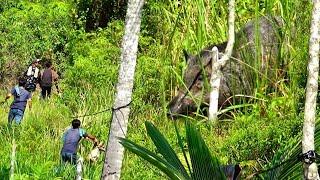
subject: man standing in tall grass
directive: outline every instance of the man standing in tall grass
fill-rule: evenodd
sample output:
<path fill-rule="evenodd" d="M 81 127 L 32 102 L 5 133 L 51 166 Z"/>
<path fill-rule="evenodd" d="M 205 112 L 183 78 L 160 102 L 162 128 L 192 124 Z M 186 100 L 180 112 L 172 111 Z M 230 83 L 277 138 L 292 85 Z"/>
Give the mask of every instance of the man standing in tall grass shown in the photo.
<path fill-rule="evenodd" d="M 52 63 L 49 61 L 45 63 L 46 68 L 41 74 L 41 79 L 40 83 L 42 91 L 41 92 L 42 98 L 44 99 L 51 96 L 52 85 L 55 83 L 57 83 L 59 77 L 57 73 L 53 70 Z M 58 88 L 57 89 L 58 91 Z"/>
<path fill-rule="evenodd" d="M 80 128 L 81 123 L 80 120 L 76 119 L 74 119 L 71 124 L 72 124 L 72 127 L 70 128 L 64 133 L 63 138 L 63 146 L 61 150 L 61 158 L 63 162 L 64 163 L 69 162 L 74 165 L 76 164 L 77 160 L 77 153 L 78 145 L 82 137 L 83 138 L 87 138 L 93 142 L 96 146 L 98 144 L 98 140 L 94 136 L 87 133 L 86 132 L 84 129 Z"/>
<path fill-rule="evenodd" d="M 15 123 L 20 124 L 23 118 L 25 109 L 27 104 L 29 104 L 29 109 L 31 109 L 31 94 L 24 88 L 26 84 L 26 80 L 22 77 L 20 77 L 18 81 L 18 86 L 13 87 L 10 92 L 10 93 L 7 94 L 5 98 L 5 101 L 9 99 L 9 98 L 13 96 L 14 97 L 14 101 L 12 103 L 10 107 L 10 111 L 8 117 L 8 121 L 9 125 L 12 124 L 12 123 L 14 119 Z"/>

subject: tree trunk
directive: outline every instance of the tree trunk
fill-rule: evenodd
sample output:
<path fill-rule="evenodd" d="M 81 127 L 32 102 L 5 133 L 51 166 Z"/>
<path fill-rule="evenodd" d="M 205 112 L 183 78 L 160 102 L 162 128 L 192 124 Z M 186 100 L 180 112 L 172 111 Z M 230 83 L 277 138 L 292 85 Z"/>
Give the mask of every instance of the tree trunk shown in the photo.
<path fill-rule="evenodd" d="M 228 33 L 228 41 L 225 53 L 224 54 L 221 59 L 217 58 L 216 61 L 212 60 L 212 73 L 211 77 L 210 82 L 212 89 L 210 93 L 209 114 L 209 120 L 214 121 L 212 120 L 217 120 L 218 103 L 220 86 L 221 76 L 222 73 L 220 69 L 223 67 L 230 58 L 231 57 L 234 44 L 235 40 L 235 32 L 234 28 L 235 16 L 235 0 L 229 0 L 229 7 L 228 5 L 229 13 L 228 22 L 229 26 Z"/>
<path fill-rule="evenodd" d="M 221 72 L 220 68 L 221 68 L 218 63 L 216 63 L 219 59 L 219 52 L 217 47 L 216 46 L 211 50 L 212 56 L 212 72 L 210 80 L 211 90 L 210 94 L 209 113 L 209 119 L 210 121 L 214 121 L 217 119 L 217 115 L 219 104 L 218 105 L 219 93 L 221 76 Z"/>
<path fill-rule="evenodd" d="M 125 33 L 122 41 L 122 45 L 121 62 L 119 72 L 118 82 L 116 90 L 116 94 L 114 104 L 114 109 L 112 115 L 112 119 L 107 147 L 104 165 L 102 174 L 101 179 L 120 179 L 123 155 L 124 153 L 124 149 L 118 140 L 118 137 L 126 138 L 128 119 L 130 111 L 129 104 L 131 102 L 131 98 L 133 86 L 137 54 L 139 33 L 140 33 L 141 15 L 144 0 L 130 0 L 128 3 L 128 7 L 126 17 Z"/>
<path fill-rule="evenodd" d="M 306 95 L 305 110 L 303 130 L 302 144 L 302 148 L 303 154 L 311 150 L 313 151 L 315 150 L 314 143 L 315 118 L 316 114 L 316 102 L 318 86 L 319 59 L 319 43 L 320 37 L 319 33 L 320 27 L 319 29 L 320 17 L 320 0 L 313 0 L 313 8 L 311 26 L 311 31 L 309 49 L 309 55 L 310 57 L 308 67 L 308 76 L 306 88 Z M 317 167 L 316 163 L 309 164 L 304 161 L 304 179 L 320 179 L 317 171 Z"/>

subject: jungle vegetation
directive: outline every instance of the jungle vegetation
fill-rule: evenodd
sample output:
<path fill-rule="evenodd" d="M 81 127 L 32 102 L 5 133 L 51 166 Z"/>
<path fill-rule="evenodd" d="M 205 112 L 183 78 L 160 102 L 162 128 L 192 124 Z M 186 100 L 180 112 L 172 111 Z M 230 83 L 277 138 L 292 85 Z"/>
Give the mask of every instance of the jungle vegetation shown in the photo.
<path fill-rule="evenodd" d="M 32 109 L 26 111 L 22 125 L 11 129 L 7 128 L 7 116 L 10 103 L 0 105 L 0 179 L 7 179 L 10 171 L 10 158 L 13 138 L 17 144 L 15 179 L 62 179 L 70 177 L 75 171 L 70 167 L 64 171 L 59 170 L 59 155 L 62 144 L 61 137 L 64 130 L 70 123 L 73 117 L 103 111 L 97 115 L 80 117 L 85 129 L 103 141 L 107 140 L 111 117 L 111 111 L 104 111 L 112 107 L 117 79 L 127 0 L 21 0 L 5 0 L 0 3 L 0 100 L 15 83 L 15 79 L 23 72 L 33 59 L 38 58 L 52 61 L 60 74 L 59 84 L 62 91 L 61 95 L 55 94 L 47 102 L 39 99 L 39 92 L 34 93 Z M 244 110 L 230 110 L 227 119 L 222 119 L 217 123 L 208 123 L 206 116 L 199 111 L 196 115 L 181 118 L 176 121 L 182 140 L 186 143 L 184 120 L 193 123 L 202 136 L 210 151 L 222 164 L 241 164 L 243 178 L 253 173 L 273 166 L 276 158 L 282 155 L 288 147 L 292 147 L 301 136 L 305 90 L 311 8 L 311 1 L 271 0 L 242 0 L 237 2 L 236 11 L 236 29 L 238 30 L 251 19 L 266 15 L 280 16 L 284 21 L 280 57 L 286 64 L 286 79 L 279 81 L 277 91 L 271 92 L 266 90 L 264 86 L 256 86 L 255 97 L 259 100 Z M 175 94 L 178 86 L 182 86 L 182 77 L 186 64 L 183 57 L 183 48 L 194 54 L 211 44 L 217 44 L 227 40 L 228 1 L 210 0 L 150 0 L 145 3 L 143 10 L 136 71 L 127 138 L 156 153 L 156 148 L 148 136 L 144 123 L 149 120 L 162 132 L 179 157 L 183 157 L 176 135 L 174 122 L 167 117 L 167 105 Z M 121 179 L 166 179 L 166 175 L 128 150 L 125 155 Z M 103 164 L 103 155 L 95 164 L 85 161 L 84 172 L 84 179 L 99 179 Z M 89 142 L 82 142 L 79 153 L 85 158 L 92 146 Z"/>

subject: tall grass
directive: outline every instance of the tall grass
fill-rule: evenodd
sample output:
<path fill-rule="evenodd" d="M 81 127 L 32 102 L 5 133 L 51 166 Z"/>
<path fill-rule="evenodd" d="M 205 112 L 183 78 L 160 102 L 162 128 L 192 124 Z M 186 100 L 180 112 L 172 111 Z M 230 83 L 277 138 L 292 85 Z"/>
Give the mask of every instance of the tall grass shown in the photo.
<path fill-rule="evenodd" d="M 62 135 L 64 131 L 70 124 L 72 115 L 69 109 L 63 104 L 57 102 L 58 97 L 56 96 L 47 101 L 37 99 L 39 94 L 35 93 L 33 99 L 33 105 L 32 109 L 26 109 L 25 115 L 21 125 L 19 126 L 7 127 L 7 112 L 10 107 L 4 107 L 0 117 L 0 131 L 1 135 L 0 140 L 3 144 L 0 153 L 1 157 L 0 164 L 0 179 L 8 179 L 9 172 L 10 168 L 11 142 L 15 140 L 17 146 L 16 151 L 16 165 L 14 175 L 15 179 L 71 179 L 75 174 L 75 169 L 70 165 L 64 168 L 60 165 L 60 152 L 62 145 Z M 95 135 L 99 138 L 104 136 L 105 137 L 107 133 L 107 126 L 105 126 L 104 117 L 111 114 L 106 113 L 101 115 L 92 120 L 93 118 L 82 119 L 83 125 L 87 132 Z M 102 157 L 97 164 L 92 164 L 87 160 L 86 160 L 83 173 L 85 178 L 96 179 L 100 176 L 100 171 L 102 167 Z M 85 158 L 90 150 L 93 144 L 83 141 L 78 154 Z"/>

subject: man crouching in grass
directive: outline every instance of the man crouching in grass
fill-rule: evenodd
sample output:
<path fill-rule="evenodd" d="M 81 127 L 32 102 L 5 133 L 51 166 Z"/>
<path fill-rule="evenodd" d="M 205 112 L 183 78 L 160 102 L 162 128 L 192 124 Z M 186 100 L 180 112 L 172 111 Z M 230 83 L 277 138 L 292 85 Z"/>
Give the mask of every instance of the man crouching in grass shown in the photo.
<path fill-rule="evenodd" d="M 31 94 L 24 88 L 26 84 L 26 80 L 22 77 L 20 77 L 18 81 L 19 81 L 17 86 L 13 87 L 10 92 L 6 95 L 5 100 L 6 101 L 11 97 L 12 97 L 13 95 L 14 99 L 10 107 L 10 109 L 8 117 L 8 121 L 9 125 L 11 125 L 13 121 L 17 124 L 20 124 L 23 118 L 25 109 L 28 103 L 29 105 L 29 109 L 31 109 Z"/>
<path fill-rule="evenodd" d="M 96 145 L 98 144 L 98 140 L 94 136 L 87 133 L 86 132 L 84 129 L 80 128 L 81 123 L 80 120 L 76 119 L 74 119 L 71 124 L 72 124 L 72 127 L 65 131 L 64 135 L 63 136 L 63 146 L 61 150 L 61 158 L 63 163 L 69 162 L 74 165 L 76 164 L 77 160 L 77 151 L 79 143 L 81 139 L 82 138 L 86 138 L 90 140 Z"/>

